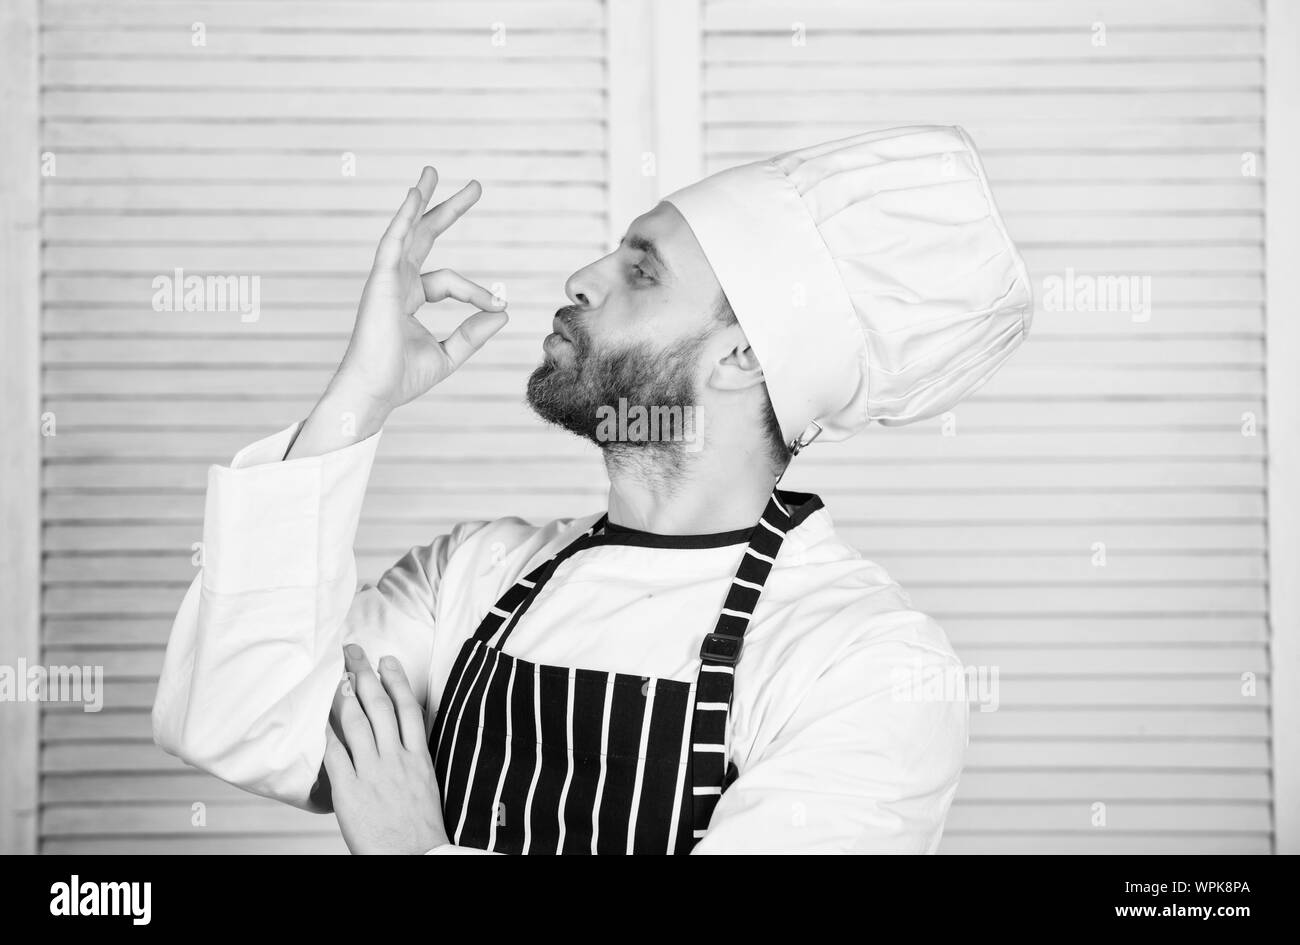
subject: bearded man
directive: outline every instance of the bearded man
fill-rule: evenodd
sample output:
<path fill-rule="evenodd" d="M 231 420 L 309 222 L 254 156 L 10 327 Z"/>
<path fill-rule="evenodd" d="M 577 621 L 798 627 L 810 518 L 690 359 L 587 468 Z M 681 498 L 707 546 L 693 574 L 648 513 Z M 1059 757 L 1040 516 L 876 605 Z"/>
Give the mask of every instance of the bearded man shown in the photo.
<path fill-rule="evenodd" d="M 437 176 L 426 166 L 380 241 L 346 354 L 311 415 L 210 472 L 203 567 L 175 619 L 153 715 L 155 741 L 170 752 L 243 788 L 308 810 L 334 811 L 352 851 L 426 853 L 935 852 L 958 782 L 969 729 L 966 696 L 912 682 L 961 679 L 963 670 L 944 632 L 886 572 L 840 539 L 819 496 L 778 488 L 788 463 L 815 440 L 842 440 L 874 422 L 897 426 L 943 413 L 985 382 L 1024 340 L 1032 317 L 1027 275 L 994 204 L 975 146 L 960 127 L 915 127 L 863 134 L 726 170 L 671 195 L 632 222 L 616 250 L 572 274 L 526 395 L 541 418 L 593 442 L 603 453 L 610 485 L 604 510 L 534 525 L 515 517 L 463 522 L 401 558 L 374 584 L 358 589 L 352 544 L 369 473 L 386 419 L 398 407 L 434 389 L 508 321 L 504 308 L 486 289 L 447 269 L 421 273 L 435 240 L 479 199 L 476 182 L 426 212 Z M 451 298 L 480 309 L 440 342 L 414 317 L 423 304 Z M 667 437 L 653 425 L 603 424 L 611 408 L 628 404 L 692 420 Z"/>

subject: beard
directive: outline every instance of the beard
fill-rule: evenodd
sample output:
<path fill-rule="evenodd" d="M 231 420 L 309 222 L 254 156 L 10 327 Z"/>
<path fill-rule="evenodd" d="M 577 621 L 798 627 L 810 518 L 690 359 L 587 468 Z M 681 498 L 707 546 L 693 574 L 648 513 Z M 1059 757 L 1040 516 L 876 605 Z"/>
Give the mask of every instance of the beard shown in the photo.
<path fill-rule="evenodd" d="M 564 364 L 548 355 L 527 380 L 527 402 L 542 419 L 589 440 L 607 452 L 624 453 L 649 449 L 680 451 L 681 443 L 654 438 L 611 440 L 600 435 L 602 409 L 617 410 L 620 401 L 649 408 L 678 408 L 680 416 L 692 416 L 698 402 L 694 379 L 702 341 L 709 337 L 710 331 L 676 342 L 665 349 L 654 349 L 644 341 L 614 351 L 597 351 L 578 319 L 579 311 L 570 305 L 555 314 L 573 340 L 571 357 Z"/>

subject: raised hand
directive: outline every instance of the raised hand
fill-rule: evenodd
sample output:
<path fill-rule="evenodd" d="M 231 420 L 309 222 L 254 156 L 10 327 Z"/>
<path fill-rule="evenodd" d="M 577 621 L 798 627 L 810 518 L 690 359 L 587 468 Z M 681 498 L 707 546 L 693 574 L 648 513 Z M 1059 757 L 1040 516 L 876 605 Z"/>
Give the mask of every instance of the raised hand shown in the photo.
<path fill-rule="evenodd" d="M 421 216 L 438 179 L 432 167 L 424 167 L 416 187 L 410 189 L 379 244 L 363 293 L 351 341 L 338 370 L 337 383 L 352 385 L 392 409 L 413 400 L 447 377 L 507 321 L 502 304 L 485 288 L 446 268 L 420 274 L 435 240 L 481 198 L 481 187 L 475 180 Z M 414 316 L 426 302 L 437 302 L 449 298 L 474 305 L 478 308 L 446 341 L 438 342 Z"/>
<path fill-rule="evenodd" d="M 394 409 L 422 395 L 450 375 L 508 321 L 504 303 L 485 288 L 449 269 L 420 272 L 437 238 L 477 202 L 483 191 L 476 180 L 423 214 L 438 180 L 433 168 L 425 166 L 415 187 L 411 187 L 380 241 L 363 292 L 350 342 L 337 371 L 285 458 L 319 454 L 364 439 L 379 429 Z M 425 302 L 437 302 L 450 298 L 478 307 L 449 337 L 439 342 L 415 317 Z"/>

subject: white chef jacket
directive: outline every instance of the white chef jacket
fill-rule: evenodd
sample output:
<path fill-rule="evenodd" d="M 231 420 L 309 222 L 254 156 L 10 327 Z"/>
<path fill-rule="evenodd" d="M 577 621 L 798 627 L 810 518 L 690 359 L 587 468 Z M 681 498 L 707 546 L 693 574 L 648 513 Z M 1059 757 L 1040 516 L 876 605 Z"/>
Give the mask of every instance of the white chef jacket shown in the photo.
<path fill-rule="evenodd" d="M 357 642 L 373 664 L 387 654 L 400 660 L 431 725 L 458 651 L 496 600 L 522 576 L 591 527 L 600 513 L 534 525 L 516 517 L 464 522 L 403 556 L 374 584 L 358 588 L 353 541 L 380 434 L 325 455 L 282 460 L 298 425 L 242 449 L 229 467 L 210 467 L 203 534 L 203 565 L 174 619 L 152 715 L 155 742 L 170 753 L 245 790 L 311 810 L 310 794 L 323 762 L 327 716 L 344 668 L 342 646 Z M 724 793 L 695 852 L 935 852 L 956 789 L 969 734 L 965 698 L 914 698 L 899 682 L 962 671 L 941 625 L 920 611 L 889 574 L 836 537 L 828 511 L 820 508 L 789 531 L 755 611 L 737 668 L 729 739 L 739 777 Z M 747 542 L 666 536 L 647 543 L 599 545 L 572 556 L 543 590 L 509 638 L 510 655 L 532 662 L 694 682 L 701 642 L 712 628 Z M 449 845 L 437 852 L 483 852 Z"/>

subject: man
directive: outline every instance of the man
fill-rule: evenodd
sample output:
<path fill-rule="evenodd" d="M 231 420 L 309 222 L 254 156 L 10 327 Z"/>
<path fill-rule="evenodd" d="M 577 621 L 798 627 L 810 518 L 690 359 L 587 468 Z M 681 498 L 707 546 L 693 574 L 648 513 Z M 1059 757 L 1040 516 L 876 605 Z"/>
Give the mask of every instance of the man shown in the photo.
<path fill-rule="evenodd" d="M 1027 274 L 994 206 L 975 148 L 960 128 L 920 127 L 865 134 L 725 171 L 672 195 L 633 222 L 617 250 L 571 275 L 527 397 L 540 416 L 599 445 L 610 479 L 607 511 L 534 526 L 517 518 L 464 522 L 398 561 L 375 585 L 358 590 L 351 547 L 371 462 L 387 416 L 444 380 L 508 320 L 486 289 L 444 269 L 420 274 L 435 239 L 480 197 L 476 182 L 425 213 L 436 179 L 426 167 L 381 239 L 343 362 L 309 417 L 210 471 L 203 568 L 177 614 L 154 709 L 155 740 L 165 749 L 245 789 L 311 810 L 334 810 L 353 852 L 934 852 L 957 785 L 969 725 L 965 698 L 929 698 L 906 684 L 962 672 L 943 630 L 881 569 L 838 539 L 819 497 L 776 488 L 787 462 L 816 438 L 843 439 L 870 423 L 902 424 L 943 412 L 985 381 L 1023 340 L 1031 319 Z M 609 411 L 621 402 L 691 419 L 684 436 L 609 427 Z M 479 308 L 446 341 L 436 341 L 414 317 L 423 304 L 450 297 Z"/>

